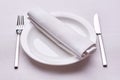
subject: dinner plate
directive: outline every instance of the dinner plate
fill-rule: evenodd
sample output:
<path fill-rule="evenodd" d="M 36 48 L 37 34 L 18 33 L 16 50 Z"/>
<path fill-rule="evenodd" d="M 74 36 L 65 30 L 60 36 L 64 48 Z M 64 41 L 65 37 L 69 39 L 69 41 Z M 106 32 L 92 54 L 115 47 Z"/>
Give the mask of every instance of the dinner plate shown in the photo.
<path fill-rule="evenodd" d="M 21 44 L 26 54 L 33 59 L 38 62 L 45 64 L 59 66 L 67 65 L 75 63 L 79 61 L 76 57 L 64 51 L 59 47 L 51 41 L 43 34 L 36 28 L 34 26 L 29 20 L 27 24 L 26 24 L 21 36 Z M 77 32 L 83 36 L 89 39 L 95 43 L 96 43 L 96 36 L 93 28 L 90 23 L 83 18 L 79 16 L 73 14 L 62 12 L 54 12 L 50 14 L 54 16 L 63 22 Z"/>

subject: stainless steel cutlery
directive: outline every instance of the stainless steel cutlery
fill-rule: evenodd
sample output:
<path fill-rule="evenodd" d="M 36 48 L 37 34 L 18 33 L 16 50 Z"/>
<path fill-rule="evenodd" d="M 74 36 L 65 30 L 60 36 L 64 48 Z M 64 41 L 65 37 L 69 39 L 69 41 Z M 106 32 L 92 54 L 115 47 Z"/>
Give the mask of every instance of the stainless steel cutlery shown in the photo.
<path fill-rule="evenodd" d="M 94 15 L 94 26 L 97 37 L 98 35 L 99 44 L 101 52 L 101 56 L 103 65 L 103 67 L 107 67 L 107 62 L 105 50 L 103 43 L 102 37 L 102 33 L 100 28 L 99 17 L 97 13 Z"/>
<path fill-rule="evenodd" d="M 20 36 L 23 30 L 24 22 L 24 16 L 18 16 L 17 19 L 17 26 L 16 31 L 17 37 L 16 48 L 15 57 L 15 61 L 14 68 L 17 69 L 18 69 L 19 58 L 19 54 L 20 42 Z"/>

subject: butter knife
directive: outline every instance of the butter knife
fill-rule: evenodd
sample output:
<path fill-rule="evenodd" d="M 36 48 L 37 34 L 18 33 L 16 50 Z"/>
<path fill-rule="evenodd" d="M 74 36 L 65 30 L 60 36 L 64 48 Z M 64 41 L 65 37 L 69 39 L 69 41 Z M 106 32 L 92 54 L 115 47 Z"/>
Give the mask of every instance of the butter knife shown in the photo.
<path fill-rule="evenodd" d="M 101 52 L 101 56 L 103 67 L 107 67 L 107 62 L 105 50 L 103 43 L 102 34 L 100 27 L 99 18 L 98 14 L 96 13 L 94 16 L 94 25 L 95 31 L 99 41 L 100 50 Z"/>

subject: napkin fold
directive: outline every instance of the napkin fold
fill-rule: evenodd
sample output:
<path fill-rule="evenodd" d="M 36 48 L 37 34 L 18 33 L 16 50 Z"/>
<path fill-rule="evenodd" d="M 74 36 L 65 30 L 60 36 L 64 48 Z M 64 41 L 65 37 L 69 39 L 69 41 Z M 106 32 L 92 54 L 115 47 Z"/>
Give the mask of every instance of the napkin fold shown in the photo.
<path fill-rule="evenodd" d="M 89 51 L 93 51 L 95 48 L 94 44 L 95 45 L 92 41 L 85 37 L 84 37 L 75 31 L 70 27 L 63 22 L 56 18 L 55 16 L 51 15 L 48 13 L 42 10 L 32 10 L 28 12 L 28 14 L 30 21 L 34 24 L 37 29 L 38 29 L 51 40 L 57 45 L 67 52 L 72 54 L 76 56 L 77 58 L 82 59 L 83 54 L 86 52 L 88 53 Z"/>

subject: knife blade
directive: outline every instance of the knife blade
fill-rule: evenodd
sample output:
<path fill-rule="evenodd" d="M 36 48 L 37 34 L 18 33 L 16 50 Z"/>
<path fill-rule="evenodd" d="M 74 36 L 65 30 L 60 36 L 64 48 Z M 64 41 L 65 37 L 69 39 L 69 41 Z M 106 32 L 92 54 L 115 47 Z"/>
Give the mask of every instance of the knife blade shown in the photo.
<path fill-rule="evenodd" d="M 94 16 L 94 25 L 95 31 L 97 35 L 100 34 L 101 34 L 101 32 L 99 20 L 99 18 L 97 12 Z"/>
<path fill-rule="evenodd" d="M 100 45 L 101 56 L 103 67 L 107 67 L 107 62 L 105 50 L 103 43 L 102 34 L 100 27 L 99 17 L 97 13 L 94 15 L 94 26 L 97 37 L 98 35 L 99 47 Z"/>

